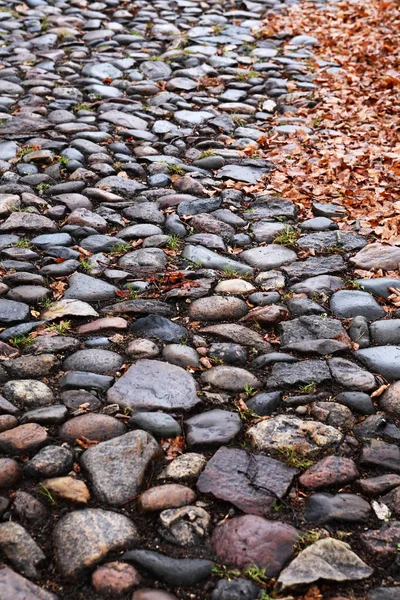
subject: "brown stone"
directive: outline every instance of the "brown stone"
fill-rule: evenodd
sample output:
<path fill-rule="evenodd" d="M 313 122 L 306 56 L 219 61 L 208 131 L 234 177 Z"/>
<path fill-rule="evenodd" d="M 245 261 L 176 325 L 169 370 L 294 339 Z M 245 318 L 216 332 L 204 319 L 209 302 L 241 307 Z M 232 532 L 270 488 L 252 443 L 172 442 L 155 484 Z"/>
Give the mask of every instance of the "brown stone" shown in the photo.
<path fill-rule="evenodd" d="M 90 498 L 90 493 L 85 483 L 82 481 L 73 477 L 65 476 L 67 477 L 59 477 L 45 480 L 43 484 L 49 491 L 52 495 L 77 503 L 86 504 Z"/>
<path fill-rule="evenodd" d="M 19 465 L 15 460 L 7 458 L 0 458 L 0 488 L 8 488 L 12 487 L 16 484 L 19 479 L 21 475 L 21 469 Z"/>
<path fill-rule="evenodd" d="M 140 584 L 141 579 L 140 575 L 134 567 L 125 563 L 117 562 L 113 562 L 100 566 L 92 575 L 92 585 L 95 591 L 101 595 L 122 596 L 128 593 L 136 586 Z"/>
<path fill-rule="evenodd" d="M 268 306 L 260 306 L 253 309 L 244 317 L 239 321 L 244 322 L 256 322 L 262 325 L 274 325 L 279 323 L 288 317 L 289 313 L 287 309 L 283 306 L 275 305 L 270 305 Z"/>
<path fill-rule="evenodd" d="M 120 317 L 104 317 L 96 320 L 85 324 L 80 326 L 77 330 L 77 334 L 85 334 L 98 332 L 111 329 L 126 330 L 128 326 L 128 322 L 124 319 Z"/>
<path fill-rule="evenodd" d="M 79 577 L 86 569 L 92 568 L 104 560 L 109 553 L 132 548 L 138 540 L 137 530 L 132 521 L 125 516 L 112 511 L 107 511 L 100 509 L 83 509 L 68 513 L 59 520 L 53 531 L 53 542 L 56 561 L 59 572 L 66 578 L 74 579 Z"/>
<path fill-rule="evenodd" d="M 132 595 L 132 600 L 177 600 L 176 596 L 165 591 L 156 589 L 142 589 L 134 592 L 133 597 Z"/>
<path fill-rule="evenodd" d="M 59 431 L 59 435 L 61 440 L 72 443 L 83 436 L 89 440 L 101 442 L 123 435 L 127 430 L 124 424 L 120 421 L 108 415 L 89 413 L 73 418 L 62 425 Z"/>
<path fill-rule="evenodd" d="M 5 568 L 0 569 L 0 598 L 3 600 L 57 600 L 58 596 L 40 588 L 40 587 L 26 579 L 6 566 Z"/>
<path fill-rule="evenodd" d="M 287 466 L 275 459 L 260 455 L 252 455 L 243 450 L 231 448 L 221 447 L 208 462 L 206 467 L 198 479 L 197 488 L 202 493 L 210 493 L 216 498 L 230 502 L 244 512 L 255 515 L 266 516 L 271 513 L 272 507 L 277 498 L 283 498 L 287 493 L 298 470 Z"/>
<path fill-rule="evenodd" d="M 373 496 L 374 495 L 378 495 L 387 492 L 396 487 L 400 486 L 400 476 L 395 474 L 386 474 L 384 475 L 365 479 L 361 479 L 357 481 L 357 485 L 362 493 Z"/>
<path fill-rule="evenodd" d="M 293 526 L 277 521 L 270 521 L 258 516 L 247 515 L 231 519 L 216 527 L 212 536 L 212 544 L 217 555 L 221 562 L 241 569 L 253 564 L 264 569 L 267 577 L 274 577 L 278 575 L 284 565 L 293 554 L 295 545 L 300 533 Z"/>
<path fill-rule="evenodd" d="M 18 426 L 18 421 L 15 416 L 9 415 L 0 415 L 0 433 L 8 430 Z"/>
<path fill-rule="evenodd" d="M 218 321 L 222 319 L 227 320 L 238 319 L 247 314 L 248 308 L 245 302 L 239 298 L 232 296 L 209 296 L 195 300 L 194 300 L 190 306 L 189 311 L 190 318 L 197 321 Z"/>
<path fill-rule="evenodd" d="M 385 245 L 378 243 L 373 243 L 366 246 L 353 257 L 349 260 L 359 268 L 368 270 L 373 269 L 381 269 L 390 271 L 398 269 L 398 266 L 400 262 L 400 248 L 395 246 Z"/>
<path fill-rule="evenodd" d="M 192 489 L 186 486 L 178 484 L 166 484 L 151 488 L 141 494 L 138 500 L 138 506 L 143 512 L 161 511 L 170 508 L 179 508 L 179 507 L 191 504 L 196 500 L 196 494 Z"/>
<path fill-rule="evenodd" d="M 345 485 L 353 481 L 359 477 L 359 473 L 353 460 L 333 455 L 322 459 L 316 463 L 301 475 L 299 479 L 301 485 L 310 489 L 316 489 L 329 486 L 340 486 Z"/>
<path fill-rule="evenodd" d="M 387 523 L 386 523 L 378 530 L 370 530 L 360 535 L 360 541 L 369 554 L 372 560 L 374 556 L 377 560 L 382 560 L 386 561 L 393 560 L 396 556 L 398 552 L 397 548 L 400 538 L 400 522 L 396 521 L 392 521 Z"/>
<path fill-rule="evenodd" d="M 30 452 L 35 450 L 42 446 L 47 440 L 47 432 L 45 428 L 35 423 L 28 423 L 4 432 L 0 434 L 0 450 L 4 452 L 11 453 L 15 452 L 20 453 Z"/>

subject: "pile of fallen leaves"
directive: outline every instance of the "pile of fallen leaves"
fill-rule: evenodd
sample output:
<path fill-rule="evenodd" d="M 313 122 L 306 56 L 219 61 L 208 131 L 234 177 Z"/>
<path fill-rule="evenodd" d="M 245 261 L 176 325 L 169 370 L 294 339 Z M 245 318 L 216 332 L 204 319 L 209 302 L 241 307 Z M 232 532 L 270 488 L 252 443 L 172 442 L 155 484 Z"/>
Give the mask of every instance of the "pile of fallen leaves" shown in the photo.
<path fill-rule="evenodd" d="M 319 45 L 313 48 L 315 58 L 308 61 L 308 69 L 315 74 L 314 83 L 318 86 L 311 98 L 297 90 L 290 93 L 301 109 L 287 117 L 304 117 L 304 123 L 314 130 L 313 134 L 297 134 L 288 139 L 276 134 L 269 137 L 265 148 L 276 169 L 268 179 L 267 190 L 277 193 L 298 203 L 306 216 L 312 201 L 334 202 L 345 206 L 349 215 L 343 227 L 359 222 L 362 234 L 372 233 L 381 241 L 400 246 L 400 105 L 399 101 L 400 79 L 400 2 L 387 0 L 347 1 L 328 4 L 320 9 L 310 2 L 304 2 L 291 6 L 285 14 L 270 16 L 262 32 L 267 36 L 284 31 L 291 35 L 308 34 L 319 39 Z M 340 69 L 329 74 L 329 68 L 320 69 L 317 58 L 336 64 Z M 341 135 L 331 135 L 325 130 L 332 130 Z"/>

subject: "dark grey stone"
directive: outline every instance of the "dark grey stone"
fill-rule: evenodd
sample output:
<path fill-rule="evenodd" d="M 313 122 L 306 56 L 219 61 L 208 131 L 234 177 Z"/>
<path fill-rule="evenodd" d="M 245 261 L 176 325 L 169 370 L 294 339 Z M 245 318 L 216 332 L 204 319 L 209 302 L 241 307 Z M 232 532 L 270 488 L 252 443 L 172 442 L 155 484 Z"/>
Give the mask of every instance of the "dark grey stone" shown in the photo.
<path fill-rule="evenodd" d="M 186 420 L 186 429 L 187 433 L 186 437 L 187 443 L 189 448 L 220 445 L 230 443 L 238 434 L 242 428 L 242 422 L 238 413 L 218 409 L 214 409 L 194 416 Z"/>
<path fill-rule="evenodd" d="M 195 558 L 174 558 L 155 552 L 147 550 L 135 550 L 130 552 L 125 553 L 121 558 L 126 561 L 130 562 L 150 573 L 153 577 L 166 583 L 174 587 L 189 587 L 209 578 L 215 563 L 210 560 Z"/>
<path fill-rule="evenodd" d="M 383 310 L 372 296 L 366 292 L 355 290 L 341 290 L 333 294 L 330 303 L 330 310 L 337 316 L 343 318 L 347 318 L 359 316 L 363 316 L 370 320 L 382 318 L 386 315 L 385 311 Z"/>
<path fill-rule="evenodd" d="M 149 316 L 142 318 L 136 320 L 131 327 L 131 331 L 137 334 L 142 333 L 149 337 L 154 337 L 166 342 L 180 342 L 188 337 L 188 333 L 187 329 L 175 323 L 164 317 L 151 314 Z"/>
<path fill-rule="evenodd" d="M 139 429 L 150 432 L 153 435 L 158 438 L 165 438 L 163 439 L 172 438 L 181 435 L 182 432 L 179 423 L 174 418 L 167 414 L 159 412 L 137 412 L 129 419 L 129 426 L 133 429 Z"/>

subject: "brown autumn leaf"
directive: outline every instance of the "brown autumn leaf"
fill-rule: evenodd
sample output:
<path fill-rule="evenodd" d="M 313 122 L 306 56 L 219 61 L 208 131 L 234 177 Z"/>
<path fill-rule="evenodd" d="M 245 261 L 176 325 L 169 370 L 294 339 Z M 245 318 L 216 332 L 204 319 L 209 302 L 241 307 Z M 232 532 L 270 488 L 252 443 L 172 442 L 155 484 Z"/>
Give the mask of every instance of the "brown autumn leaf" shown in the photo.
<path fill-rule="evenodd" d="M 85 449 L 87 449 L 100 443 L 99 441 L 91 440 L 86 437 L 82 435 L 79 438 L 75 439 L 75 443 L 77 444 L 81 447 Z"/>
<path fill-rule="evenodd" d="M 181 436 L 174 437 L 176 438 L 161 439 L 160 443 L 162 448 L 165 453 L 166 460 L 172 461 L 180 455 L 183 454 L 184 442 L 184 438 Z"/>
<path fill-rule="evenodd" d="M 388 287 L 388 290 L 393 293 L 390 294 L 387 299 L 393 304 L 397 307 L 400 307 L 400 289 L 396 288 Z"/>
<path fill-rule="evenodd" d="M 389 384 L 385 384 L 383 385 L 382 385 L 376 390 L 372 393 L 371 394 L 371 398 L 373 398 L 381 396 L 384 391 L 389 387 Z"/>

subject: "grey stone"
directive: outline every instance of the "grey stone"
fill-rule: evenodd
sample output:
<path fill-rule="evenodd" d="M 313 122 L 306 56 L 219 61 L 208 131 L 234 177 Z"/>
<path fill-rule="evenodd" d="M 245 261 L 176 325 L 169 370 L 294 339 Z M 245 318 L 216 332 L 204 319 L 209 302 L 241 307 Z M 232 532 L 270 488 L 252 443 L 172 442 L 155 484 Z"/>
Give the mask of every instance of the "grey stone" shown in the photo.
<path fill-rule="evenodd" d="M 139 191 L 145 189 L 144 185 L 134 180 L 116 176 L 110 176 L 102 179 L 96 183 L 96 188 L 117 194 L 118 194 L 128 199 L 135 199 Z"/>
<path fill-rule="evenodd" d="M 337 248 L 350 252 L 364 247 L 367 243 L 364 237 L 357 235 L 341 231 L 323 231 L 325 232 L 314 233 L 301 236 L 297 241 L 297 245 L 302 249 L 319 251 L 320 252 Z"/>
<path fill-rule="evenodd" d="M 183 368 L 190 367 L 197 367 L 200 365 L 199 360 L 199 355 L 196 350 L 188 346 L 181 344 L 170 344 L 165 347 L 162 352 L 162 355 L 165 361 L 176 365 Z"/>
<path fill-rule="evenodd" d="M 362 316 L 358 316 L 353 318 L 351 325 L 349 329 L 349 334 L 351 338 L 360 348 L 364 348 L 370 346 L 370 333 L 368 325 L 368 320 Z"/>
<path fill-rule="evenodd" d="M 180 367 L 159 361 L 143 359 L 138 361 L 128 369 L 109 391 L 107 398 L 110 404 L 116 403 L 123 407 L 130 407 L 136 410 L 155 410 L 160 409 L 164 410 L 189 409 L 195 406 L 200 402 L 200 398 L 196 395 L 196 383 L 193 377 Z"/>
<path fill-rule="evenodd" d="M 121 558 L 126 561 L 131 562 L 147 571 L 156 579 L 163 581 L 169 585 L 175 587 L 188 587 L 196 584 L 210 577 L 215 563 L 210 560 L 194 558 L 172 558 L 163 554 L 147 550 L 135 550 L 124 554 Z"/>
<path fill-rule="evenodd" d="M 340 392 L 336 397 L 336 401 L 343 404 L 351 409 L 364 415 L 375 414 L 375 408 L 371 399 L 369 395 L 365 393 L 361 392 Z"/>
<path fill-rule="evenodd" d="M 81 457 L 81 464 L 89 479 L 91 488 L 97 499 L 109 505 L 116 506 L 120 505 L 131 499 L 139 493 L 147 469 L 159 452 L 159 447 L 156 441 L 149 433 L 140 430 L 131 432 L 98 444 L 88 449 Z"/>
<path fill-rule="evenodd" d="M 229 340 L 241 345 L 246 346 L 253 347 L 257 350 L 263 352 L 271 352 L 271 345 L 264 340 L 262 336 L 251 329 L 242 325 L 234 324 L 218 324 L 206 327 L 199 330 L 202 333 L 206 333 Z"/>
<path fill-rule="evenodd" d="M 186 328 L 162 316 L 151 314 L 150 315 L 136 320 L 131 327 L 132 332 L 146 335 L 149 337 L 154 337 L 166 342 L 181 342 L 187 338 L 188 332 Z"/>
<path fill-rule="evenodd" d="M 187 433 L 186 437 L 187 443 L 189 448 L 227 444 L 233 440 L 242 429 L 242 424 L 240 416 L 236 413 L 218 409 L 214 409 L 194 416 L 186 420 L 186 429 Z"/>
<path fill-rule="evenodd" d="M 355 290 L 341 290 L 333 294 L 330 303 L 330 310 L 337 316 L 343 318 L 347 318 L 359 316 L 363 316 L 370 320 L 374 320 L 384 317 L 386 314 L 373 297 L 373 296 L 365 292 Z"/>
<path fill-rule="evenodd" d="M 371 324 L 370 329 L 370 333 L 373 343 L 383 346 L 388 345 L 393 345 L 400 344 L 400 319 L 391 319 L 387 320 L 377 321 Z"/>
<path fill-rule="evenodd" d="M 183 506 L 183 507 L 168 509 L 162 511 L 160 515 L 160 533 L 166 541 L 176 545 L 185 547 L 199 545 L 207 538 L 211 520 L 210 516 L 203 508 L 196 506 Z"/>
<path fill-rule="evenodd" d="M 74 460 L 73 453 L 68 449 L 61 446 L 50 446 L 45 447 L 35 454 L 36 455 L 24 465 L 24 473 L 27 477 L 38 478 L 44 478 L 59 477 L 65 475 L 67 475 L 72 468 Z"/>
<path fill-rule="evenodd" d="M 211 595 L 211 600 L 255 600 L 259 594 L 259 588 L 249 580 L 240 578 L 230 579 L 220 579 Z"/>
<path fill-rule="evenodd" d="M 374 269 L 381 269 L 389 271 L 398 269 L 400 261 L 400 248 L 395 246 L 385 245 L 378 243 L 372 243 L 364 248 L 353 257 L 350 260 L 356 267 L 367 270 Z"/>
<path fill-rule="evenodd" d="M 356 351 L 354 354 L 368 369 L 383 376 L 389 381 L 395 381 L 400 379 L 400 349 L 395 346 L 377 346 L 379 347 L 367 348 Z"/>
<path fill-rule="evenodd" d="M 69 287 L 64 295 L 64 299 L 74 299 L 88 302 L 108 300 L 115 298 L 115 293 L 118 288 L 108 283 L 81 273 L 75 273 L 69 280 Z"/>
<path fill-rule="evenodd" d="M 224 270 L 230 269 L 235 272 L 242 275 L 251 275 L 254 270 L 250 267 L 237 261 L 227 258 L 200 246 L 186 245 L 182 256 L 193 263 L 198 263 L 202 266 L 208 268 Z"/>
<path fill-rule="evenodd" d="M 12 522 L 0 523 L 0 548 L 2 552 L 18 570 L 28 577 L 34 578 L 38 577 L 38 570 L 46 563 L 46 557 L 40 548 L 25 529 L 19 524 Z"/>
<path fill-rule="evenodd" d="M 306 360 L 291 364 L 284 362 L 279 362 L 273 365 L 271 375 L 267 381 L 267 388 L 274 388 L 284 386 L 290 386 L 302 384 L 308 384 L 313 381 L 316 384 L 328 382 L 332 380 L 330 371 L 325 361 L 319 360 Z"/>
<path fill-rule="evenodd" d="M 67 578 L 76 579 L 80 577 L 82 573 L 98 564 L 110 553 L 131 547 L 136 544 L 138 537 L 134 523 L 124 515 L 100 509 L 86 509 L 69 513 L 61 518 L 54 529 L 53 535 L 54 547 L 58 569 L 62 576 Z M 85 540 L 85 544 L 80 543 L 83 536 Z"/>
<path fill-rule="evenodd" d="M 224 390 L 235 391 L 244 391 L 247 386 L 257 389 L 257 388 L 261 387 L 261 383 L 253 374 L 246 370 L 237 367 L 227 366 L 217 366 L 205 371 L 201 376 L 201 380 L 206 383 Z"/>
<path fill-rule="evenodd" d="M 273 244 L 270 245 L 257 247 L 240 253 L 241 259 L 253 267 L 264 270 L 273 269 L 296 260 L 297 256 L 295 252 L 284 246 Z"/>
<path fill-rule="evenodd" d="M 181 435 L 182 432 L 179 423 L 174 418 L 167 414 L 159 412 L 137 412 L 129 419 L 129 426 L 134 429 L 140 429 L 149 432 L 156 437 L 166 439 L 175 437 Z"/>
<path fill-rule="evenodd" d="M 321 525 L 327 523 L 338 521 L 351 522 L 367 522 L 371 512 L 371 508 L 368 502 L 363 499 L 359 496 L 352 494 L 338 494 L 334 495 L 325 493 L 313 493 L 307 499 L 305 505 L 305 511 L 304 516 L 306 521 Z"/>
<path fill-rule="evenodd" d="M 345 359 L 339 358 L 333 358 L 328 361 L 328 365 L 331 371 L 333 377 L 337 383 L 346 387 L 362 391 L 366 391 L 374 389 L 376 385 L 375 377 L 367 371 L 361 368 L 356 364 Z"/>
<path fill-rule="evenodd" d="M 107 350 L 97 349 L 86 349 L 84 350 L 79 350 L 66 359 L 63 364 L 63 368 L 67 371 L 82 371 L 87 370 L 94 373 L 105 374 L 115 373 L 122 365 L 124 361 L 123 357 L 116 353 Z"/>
<path fill-rule="evenodd" d="M 19 302 L 12 300 L 8 300 L 0 298 L 0 323 L 7 324 L 11 323 L 15 323 L 19 321 L 24 321 L 28 317 L 29 313 L 29 306 L 23 302 Z"/>
<path fill-rule="evenodd" d="M 325 538 L 318 541 L 304 549 L 281 573 L 274 589 L 279 593 L 309 585 L 320 580 L 337 582 L 356 581 L 366 579 L 372 575 L 373 570 L 352 551 L 350 545 L 342 541 L 331 538 Z"/>
<path fill-rule="evenodd" d="M 16 380 L 5 383 L 2 392 L 5 398 L 11 402 L 24 407 L 25 408 L 34 408 L 51 405 L 53 403 L 54 397 L 50 388 L 42 382 L 30 379 L 24 380 Z"/>
<path fill-rule="evenodd" d="M 321 275 L 315 277 L 309 278 L 299 283 L 290 286 L 290 290 L 296 293 L 305 293 L 311 297 L 315 294 L 328 293 L 342 289 L 345 285 L 343 279 L 335 276 L 327 275 Z"/>
<path fill-rule="evenodd" d="M 3 567 L 0 572 L 0 597 L 6 600 L 10 599 L 17 600 L 44 600 L 58 600 L 59 597 L 52 593 L 42 589 L 40 587 L 16 573 L 8 567 Z"/>
<path fill-rule="evenodd" d="M 387 288 L 400 288 L 400 278 L 378 277 L 379 278 L 365 279 L 359 279 L 355 282 L 360 285 L 364 290 L 371 293 L 376 296 L 386 298 L 393 293 Z"/>

